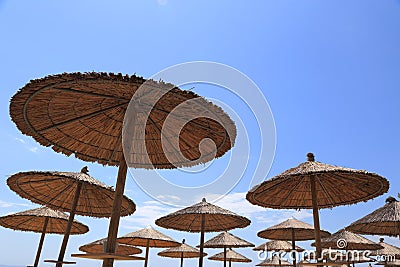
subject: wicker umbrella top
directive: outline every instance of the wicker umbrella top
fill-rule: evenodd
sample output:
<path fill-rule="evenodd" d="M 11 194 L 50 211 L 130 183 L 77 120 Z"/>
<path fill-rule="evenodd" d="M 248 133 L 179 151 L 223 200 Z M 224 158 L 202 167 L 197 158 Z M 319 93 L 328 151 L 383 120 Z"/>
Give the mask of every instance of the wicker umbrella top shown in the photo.
<path fill-rule="evenodd" d="M 268 239 L 283 240 L 292 240 L 292 231 L 294 231 L 295 239 L 297 241 L 311 240 L 315 238 L 314 227 L 311 225 L 293 218 L 287 220 L 276 225 L 270 227 L 257 233 L 257 236 Z M 322 238 L 330 236 L 329 232 L 322 230 L 320 230 L 321 236 Z"/>
<path fill-rule="evenodd" d="M 105 238 L 98 240 L 79 247 L 79 250 L 88 253 L 103 253 L 104 251 L 104 246 L 107 239 L 108 238 Z M 116 250 L 115 254 L 122 255 L 129 255 L 138 254 L 142 253 L 142 250 L 136 247 L 130 246 L 131 245 L 119 244 L 117 242 Z"/>
<path fill-rule="evenodd" d="M 321 240 L 321 246 L 324 248 L 329 248 L 347 250 L 375 250 L 382 249 L 382 246 L 362 236 L 345 230 L 346 229 L 342 229 L 337 232 L 333 234 L 329 237 Z M 316 244 L 312 243 L 311 245 L 313 246 Z"/>
<path fill-rule="evenodd" d="M 390 197 L 386 199 L 386 204 L 382 207 L 376 210 L 362 218 L 354 222 L 349 226 L 345 228 L 359 234 L 379 235 L 396 236 L 400 236 L 400 203 L 394 197 Z"/>
<path fill-rule="evenodd" d="M 242 255 L 231 249 L 230 249 L 226 251 L 226 259 L 227 261 L 236 262 L 251 262 L 251 259 L 248 258 Z M 218 261 L 224 261 L 224 252 L 220 252 L 222 253 L 219 253 L 209 257 L 208 259 Z"/>
<path fill-rule="evenodd" d="M 253 244 L 238 237 L 226 231 L 210 239 L 204 243 L 204 247 L 207 248 L 215 248 L 234 247 L 254 247 L 254 244 Z"/>
<path fill-rule="evenodd" d="M 117 238 L 117 242 L 130 245 L 146 247 L 161 247 L 159 248 L 168 247 L 175 247 L 180 245 L 180 243 L 174 240 L 168 236 L 160 232 L 149 226 L 140 230 L 133 232 L 127 234 L 119 238 Z"/>
<path fill-rule="evenodd" d="M 253 250 L 258 251 L 285 251 L 287 252 L 292 251 L 292 244 L 287 241 L 279 240 L 273 240 L 262 244 L 254 248 L 253 249 Z M 304 249 L 296 245 L 295 248 L 296 251 L 300 252 L 304 251 Z"/>
<path fill-rule="evenodd" d="M 126 158 L 128 166 L 138 168 L 175 168 L 181 166 L 191 166 L 208 161 L 221 156 L 232 147 L 236 136 L 236 128 L 234 123 L 223 110 L 190 91 L 183 91 L 171 84 L 146 80 L 140 77 L 109 73 L 64 73 L 30 81 L 11 98 L 10 113 L 12 119 L 22 133 L 29 135 L 44 146 L 52 146 L 53 150 L 68 155 L 74 154 L 79 159 L 90 162 L 98 162 L 104 165 L 118 165 L 122 156 L 122 132 L 124 117 L 131 99 L 135 101 L 136 116 L 133 128 L 136 133 L 145 130 L 145 140 L 137 140 L 138 136 L 124 141 L 132 141 L 130 156 Z M 202 143 L 200 152 L 199 145 L 204 138 L 211 139 L 214 143 L 208 142 Z M 178 132 L 174 125 L 180 125 L 184 122 L 183 128 Z M 167 118 L 172 124 L 164 127 Z M 179 138 L 179 148 L 173 143 Z M 167 142 L 160 143 L 163 137 Z"/>
<path fill-rule="evenodd" d="M 379 246 L 380 244 L 383 248 L 378 250 L 372 251 L 371 251 L 370 255 L 373 256 L 383 256 L 381 255 L 390 256 L 400 257 L 400 248 L 396 246 L 384 242 L 384 238 L 380 238 Z"/>
<path fill-rule="evenodd" d="M 159 256 L 174 258 L 196 258 L 200 257 L 200 251 L 194 247 L 190 246 L 185 243 L 185 239 L 183 239 L 182 243 L 180 246 L 168 248 L 158 253 Z M 203 257 L 208 255 L 205 253 L 203 253 Z"/>
<path fill-rule="evenodd" d="M 250 224 L 250 220 L 244 217 L 230 211 L 209 203 L 204 198 L 201 202 L 186 208 L 179 210 L 156 220 L 156 224 L 162 227 L 183 231 L 192 232 L 201 232 L 201 227 L 202 215 L 205 215 L 205 220 L 204 231 L 206 232 L 227 231 L 236 228 L 242 228 L 247 226 Z"/>
<path fill-rule="evenodd" d="M 69 212 L 71 208 L 78 183 L 82 183 L 80 195 L 76 210 L 76 214 L 94 217 L 111 217 L 114 195 L 114 191 L 111 187 L 107 186 L 99 181 L 88 175 L 88 171 L 85 166 L 81 172 L 50 172 L 52 171 L 38 172 L 33 171 L 27 172 L 21 172 L 13 175 L 7 179 L 7 183 L 11 190 L 15 191 L 19 195 L 36 203 L 47 206 L 53 209 Z M 121 215 L 125 216 L 133 213 L 136 208 L 134 202 L 125 196 L 123 197 L 121 208 Z"/>
<path fill-rule="evenodd" d="M 267 259 L 256 265 L 257 266 L 291 266 L 294 264 L 288 262 L 288 261 L 281 259 L 276 255 L 272 256 L 272 258 L 268 259 Z"/>
<path fill-rule="evenodd" d="M 42 233 L 46 218 L 48 221 L 47 226 L 44 233 L 60 234 L 64 234 L 68 222 L 69 216 L 59 211 L 56 211 L 46 207 L 41 207 L 12 214 L 6 216 L 0 217 L 0 224 L 1 226 L 15 230 L 26 231 L 38 232 Z M 71 234 L 83 234 L 89 231 L 88 227 L 80 222 L 74 219 L 71 230 Z"/>
<path fill-rule="evenodd" d="M 347 205 L 369 200 L 383 194 L 388 191 L 389 183 L 386 179 L 376 174 L 361 170 L 356 170 L 322 163 L 314 161 L 314 155 L 309 152 L 307 162 L 302 163 L 296 167 L 290 169 L 256 186 L 248 192 L 246 196 L 247 200 L 253 204 L 269 208 L 284 209 L 299 209 L 303 208 L 307 209 L 312 208 L 312 199 L 310 183 L 310 176 L 314 176 L 316 181 L 316 191 L 318 206 L 320 208 L 329 208 L 342 205 Z"/>

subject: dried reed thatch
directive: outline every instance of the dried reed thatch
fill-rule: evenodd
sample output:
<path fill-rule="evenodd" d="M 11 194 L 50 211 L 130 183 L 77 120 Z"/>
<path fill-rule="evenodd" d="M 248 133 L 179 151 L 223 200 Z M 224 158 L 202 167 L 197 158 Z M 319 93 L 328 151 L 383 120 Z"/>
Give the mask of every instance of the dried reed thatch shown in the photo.
<path fill-rule="evenodd" d="M 118 260 L 130 261 L 135 260 L 144 260 L 144 258 L 142 257 L 130 255 L 122 255 L 114 253 L 85 253 L 81 254 L 77 253 L 75 254 L 71 254 L 72 257 L 83 258 L 88 259 L 103 260 L 107 259 Z"/>
<path fill-rule="evenodd" d="M 54 75 L 31 81 L 11 98 L 10 113 L 12 119 L 22 133 L 31 136 L 42 145 L 52 147 L 54 151 L 69 155 L 73 154 L 78 158 L 88 162 L 98 162 L 104 165 L 119 165 L 122 155 L 122 128 L 125 114 L 132 98 L 135 102 L 137 116 L 134 123 L 134 131 L 139 132 L 145 125 L 145 141 L 132 139 L 132 154 L 126 159 L 130 167 L 141 168 L 173 168 L 203 163 L 221 156 L 232 147 L 236 136 L 236 128 L 234 123 L 223 110 L 190 91 L 182 91 L 173 85 L 161 82 L 147 81 L 140 77 L 109 73 L 66 73 Z M 181 131 L 177 134 L 174 127 L 163 127 L 167 117 L 174 126 L 185 122 Z M 210 138 L 214 143 L 203 143 L 200 152 L 199 145 L 204 138 Z M 144 110 L 150 113 L 149 117 L 140 115 Z M 179 139 L 179 147 L 173 146 L 175 139 Z M 169 139 L 161 146 L 161 138 Z M 204 116 L 196 118 L 200 113 Z"/>
<path fill-rule="evenodd" d="M 75 213 L 81 215 L 95 217 L 111 217 L 114 195 L 114 190 L 110 187 L 104 184 L 83 172 L 76 173 L 74 172 L 50 172 L 52 171 L 42 172 L 31 171 L 29 172 L 21 172 L 13 175 L 7 179 L 7 183 L 11 190 L 15 191 L 19 195 L 36 203 L 47 206 L 53 209 L 70 212 L 73 202 L 75 193 L 80 182 L 81 184 L 80 195 Z M 122 216 L 132 214 L 135 210 L 135 204 L 129 198 L 124 197 L 122 202 L 121 211 Z"/>
<path fill-rule="evenodd" d="M 361 234 L 375 235 L 400 236 L 400 203 L 394 197 L 388 197 L 385 205 L 362 218 L 354 222 L 346 228 L 350 231 Z"/>
<path fill-rule="evenodd" d="M 344 230 L 346 229 L 342 229 L 337 232 L 333 234 L 329 237 L 321 240 L 321 244 L 323 248 L 327 248 L 347 250 L 378 250 L 384 248 L 380 245 L 366 238 L 357 234 Z M 312 243 L 311 245 L 313 246 L 316 244 Z"/>
<path fill-rule="evenodd" d="M 69 216 L 59 211 L 56 211 L 46 207 L 41 207 L 16 213 L 1 217 L 0 218 L 0 225 L 7 228 L 15 230 L 24 231 L 28 231 L 40 233 L 45 232 L 43 233 L 58 234 L 64 234 L 68 222 Z M 74 219 L 71 230 L 71 235 L 88 233 L 89 229 L 87 226 Z M 46 229 L 43 228 L 46 223 Z"/>
<path fill-rule="evenodd" d="M 314 227 L 309 224 L 293 218 L 287 220 L 276 225 L 270 227 L 257 233 L 257 236 L 262 238 L 269 239 L 277 240 L 300 241 L 311 240 L 315 238 Z M 330 233 L 328 231 L 320 230 L 321 237 L 329 237 Z"/>
<path fill-rule="evenodd" d="M 163 257 L 178 258 L 196 258 L 200 257 L 200 251 L 197 249 L 185 243 L 185 239 L 183 239 L 182 243 L 180 246 L 168 248 L 158 253 L 158 255 Z M 205 252 L 203 256 L 208 256 Z"/>
<path fill-rule="evenodd" d="M 383 248 L 378 250 L 372 251 L 371 251 L 370 255 L 373 256 L 390 256 L 398 258 L 400 258 L 400 248 L 396 246 L 384 242 L 384 238 L 380 238 L 379 246 L 380 244 Z"/>
<path fill-rule="evenodd" d="M 272 256 L 272 258 L 268 259 L 267 259 L 256 265 L 257 266 L 291 266 L 292 264 L 285 260 L 281 259 L 276 255 Z"/>
<path fill-rule="evenodd" d="M 224 231 L 224 232 L 210 239 L 204 243 L 204 247 L 207 248 L 221 248 L 228 247 L 226 248 L 241 247 L 254 247 L 254 244 L 253 244 L 234 235 L 228 232 Z"/>
<path fill-rule="evenodd" d="M 288 252 L 293 251 L 293 247 L 292 244 L 287 241 L 279 240 L 273 240 L 262 244 L 254 248 L 253 249 L 253 250 L 258 251 L 283 251 Z M 294 250 L 298 252 L 300 252 L 304 251 L 304 249 L 296 245 Z"/>
<path fill-rule="evenodd" d="M 91 253 L 95 254 L 98 253 L 100 254 L 104 252 L 104 248 L 105 242 L 108 240 L 105 238 L 98 240 L 79 247 L 79 250 L 87 253 Z M 116 250 L 115 254 L 122 255 L 129 255 L 138 254 L 142 253 L 142 250 L 136 247 L 128 245 L 122 244 L 117 244 Z"/>
<path fill-rule="evenodd" d="M 148 247 L 156 247 L 160 248 L 171 247 L 175 247 L 180 245 L 180 243 L 174 240 L 168 236 L 151 227 L 147 227 L 140 230 L 133 232 L 127 234 L 117 239 L 119 243 L 137 246 Z"/>
<path fill-rule="evenodd" d="M 248 258 L 242 255 L 231 249 L 228 249 L 226 253 L 226 260 L 230 262 L 251 262 L 251 259 Z M 222 253 L 219 253 L 209 257 L 208 259 L 218 261 L 224 261 L 224 252 L 220 252 Z"/>

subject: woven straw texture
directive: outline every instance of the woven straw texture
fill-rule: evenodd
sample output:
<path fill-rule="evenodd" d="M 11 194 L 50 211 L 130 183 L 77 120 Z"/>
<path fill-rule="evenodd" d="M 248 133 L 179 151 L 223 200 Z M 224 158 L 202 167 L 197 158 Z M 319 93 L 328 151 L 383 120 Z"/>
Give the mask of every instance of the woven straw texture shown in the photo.
<path fill-rule="evenodd" d="M 103 253 L 104 251 L 104 246 L 107 239 L 103 237 L 103 239 L 98 240 L 85 245 L 80 246 L 78 250 L 88 253 L 96 254 L 97 253 Z M 118 244 L 117 242 L 116 250 L 115 254 L 120 255 L 129 255 L 138 254 L 142 253 L 142 249 L 138 248 L 128 245 L 122 244 Z"/>
<path fill-rule="evenodd" d="M 288 241 L 292 240 L 292 230 L 294 231 L 295 237 L 295 241 L 300 241 L 311 240 L 315 238 L 314 227 L 307 223 L 292 218 L 276 225 L 270 227 L 257 233 L 257 236 L 263 238 L 267 239 L 280 240 L 288 240 Z M 331 236 L 329 232 L 322 230 L 320 232 L 322 238 Z"/>
<path fill-rule="evenodd" d="M 396 246 L 386 243 L 383 238 L 381 238 L 379 244 L 384 248 L 375 251 L 371 251 L 370 255 L 373 256 L 379 256 L 386 255 L 395 256 L 396 258 L 400 258 L 400 248 Z"/>
<path fill-rule="evenodd" d="M 0 217 L 0 224 L 1 226 L 15 230 L 24 231 L 28 231 L 42 233 L 44 224 L 46 219 L 49 219 L 46 227 L 45 233 L 58 234 L 64 234 L 68 223 L 69 216 L 59 211 L 56 211 L 46 207 L 38 208 L 20 212 L 6 216 Z M 83 234 L 89 231 L 88 227 L 80 222 L 74 219 L 71 230 L 70 234 Z"/>
<path fill-rule="evenodd" d="M 288 261 L 281 259 L 279 264 L 279 257 L 276 255 L 275 254 L 272 258 L 268 259 L 267 259 L 256 265 L 257 266 L 288 266 L 292 266 L 292 263 L 289 263 Z"/>
<path fill-rule="evenodd" d="M 205 214 L 205 220 L 204 231 L 208 232 L 227 231 L 236 228 L 242 228 L 247 226 L 250 224 L 250 220 L 244 217 L 222 208 L 207 202 L 204 198 L 201 202 L 189 207 L 179 210 L 161 218 L 157 219 L 155 223 L 161 227 L 183 231 L 192 232 L 201 232 L 201 227 L 202 215 Z"/>
<path fill-rule="evenodd" d="M 180 243 L 174 240 L 168 236 L 156 230 L 151 227 L 146 227 L 146 228 L 133 232 L 127 234 L 117 239 L 117 242 L 130 245 L 136 246 L 147 247 L 147 246 L 152 247 L 156 247 L 160 248 L 167 247 L 175 247 L 180 245 Z"/>
<path fill-rule="evenodd" d="M 204 248 L 222 248 L 226 247 L 230 248 L 235 247 L 254 247 L 254 244 L 253 244 L 238 237 L 228 232 L 224 232 L 212 238 L 204 243 Z"/>
<path fill-rule="evenodd" d="M 242 255 L 231 249 L 230 249 L 226 251 L 226 261 L 237 262 L 251 262 L 251 259 L 248 258 L 243 255 Z M 208 259 L 218 261 L 224 261 L 224 252 L 220 252 L 222 253 L 219 253 L 209 257 Z"/>
<path fill-rule="evenodd" d="M 173 168 L 200 164 L 221 156 L 233 146 L 236 135 L 236 127 L 234 123 L 223 110 L 190 91 L 183 91 L 168 83 L 148 81 L 140 77 L 109 73 L 64 73 L 30 81 L 11 98 L 10 113 L 12 119 L 22 133 L 31 136 L 42 145 L 52 147 L 54 151 L 69 155 L 74 154 L 77 158 L 89 162 L 98 162 L 104 165 L 118 165 L 122 157 L 122 137 L 124 117 L 131 99 L 135 100 L 133 107 L 135 116 L 127 118 L 133 134 L 126 139 L 124 145 L 131 148 L 125 157 L 129 167 L 140 168 Z M 214 142 L 202 142 L 200 151 L 199 145 L 206 137 Z M 178 133 L 175 125 L 183 125 Z M 165 127 L 164 122 L 168 119 L 170 124 Z M 137 134 L 144 132 L 142 138 Z M 166 141 L 161 143 L 163 137 Z"/>
<path fill-rule="evenodd" d="M 13 175 L 7 179 L 8 186 L 21 197 L 31 200 L 32 202 L 47 206 L 53 209 L 69 212 L 71 209 L 78 182 L 82 183 L 80 195 L 76 210 L 76 214 L 94 217 L 111 217 L 114 195 L 114 190 L 110 187 L 93 178 L 87 174 L 81 172 L 77 173 L 73 172 L 38 172 L 32 171 L 30 172 L 21 172 Z M 132 200 L 124 196 L 121 208 L 121 216 L 131 215 L 135 210 L 135 205 Z"/>
<path fill-rule="evenodd" d="M 185 244 L 185 243 L 184 239 L 182 243 L 180 246 L 168 248 L 158 253 L 158 255 L 163 257 L 178 258 L 196 258 L 200 257 L 200 251 L 197 249 L 189 245 Z M 205 253 L 203 253 L 203 257 L 208 255 Z"/>
<path fill-rule="evenodd" d="M 273 240 L 262 244 L 254 248 L 253 249 L 253 250 L 258 251 L 284 251 L 288 252 L 292 251 L 292 244 L 287 241 L 279 240 Z M 296 251 L 300 252 L 304 251 L 304 249 L 296 245 L 295 248 Z"/>
<path fill-rule="evenodd" d="M 290 169 L 256 186 L 248 192 L 246 196 L 247 200 L 253 204 L 265 207 L 279 209 L 307 209 L 312 208 L 312 197 L 310 183 L 310 176 L 315 176 L 317 202 L 319 208 L 329 208 L 342 205 L 347 205 L 369 200 L 374 198 L 387 192 L 389 187 L 389 182 L 384 178 L 377 174 L 368 172 L 363 170 L 356 170 L 322 163 L 314 161 L 314 156 L 309 152 L 309 161 L 302 163 L 296 167 Z"/>

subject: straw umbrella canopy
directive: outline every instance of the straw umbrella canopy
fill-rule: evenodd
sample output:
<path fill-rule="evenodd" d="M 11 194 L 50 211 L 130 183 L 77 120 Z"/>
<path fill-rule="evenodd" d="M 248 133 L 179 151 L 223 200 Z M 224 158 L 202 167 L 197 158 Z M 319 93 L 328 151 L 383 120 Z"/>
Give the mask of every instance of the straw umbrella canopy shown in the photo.
<path fill-rule="evenodd" d="M 67 227 L 69 219 L 67 215 L 59 211 L 53 210 L 47 207 L 41 207 L 12 214 L 6 216 L 0 217 L 0 224 L 1 226 L 15 230 L 36 232 L 41 233 L 41 235 L 37 251 L 33 267 L 37 267 L 38 265 L 43 245 L 45 236 L 47 233 L 56 234 L 64 234 L 65 230 Z M 77 234 L 83 234 L 89 231 L 89 228 L 85 225 L 75 220 L 73 220 L 70 233 L 74 235 Z"/>
<path fill-rule="evenodd" d="M 140 230 L 133 232 L 127 234 L 123 236 L 118 238 L 117 241 L 122 244 L 145 247 L 146 248 L 145 257 L 144 267 L 147 267 L 148 263 L 149 249 L 151 247 L 159 248 L 174 247 L 179 246 L 180 243 L 174 240 L 168 236 L 149 226 Z"/>
<path fill-rule="evenodd" d="M 289 252 L 293 250 L 292 244 L 287 241 L 281 240 L 273 240 L 264 243 L 252 249 L 255 251 L 282 251 Z M 304 251 L 304 249 L 296 245 L 294 249 L 295 251 L 300 252 Z"/>
<path fill-rule="evenodd" d="M 85 166 L 79 173 L 73 172 L 37 172 L 33 171 L 29 172 L 22 172 L 12 175 L 7 179 L 7 183 L 11 190 L 12 190 L 22 197 L 30 200 L 33 202 L 44 205 L 54 209 L 70 212 L 68 223 L 65 232 L 59 255 L 57 260 L 48 260 L 48 262 L 54 262 L 60 267 L 64 261 L 64 257 L 75 214 L 94 217 L 110 217 L 112 213 L 112 204 L 114 197 L 114 190 L 99 181 L 88 175 L 88 170 Z M 135 205 L 133 201 L 124 196 L 122 203 L 122 214 L 127 215 L 132 214 L 135 210 Z"/>
<path fill-rule="evenodd" d="M 55 151 L 69 155 L 73 154 L 84 161 L 97 162 L 104 165 L 119 166 L 112 215 L 109 226 L 106 251 L 110 253 L 114 252 L 120 216 L 120 208 L 125 185 L 127 166 L 138 168 L 152 168 L 170 169 L 179 166 L 188 167 L 223 156 L 233 146 L 236 136 L 236 125 L 223 110 L 190 91 L 183 91 L 170 84 L 161 82 L 147 81 L 141 77 L 109 73 L 93 73 L 65 73 L 31 81 L 12 97 L 10 108 L 10 116 L 21 132 L 32 137 L 42 145 L 52 147 Z M 102 266 L 108 267 L 113 265 L 111 260 L 106 260 Z M 173 125 L 163 127 L 167 117 Z M 213 140 L 214 144 L 210 142 L 202 142 L 203 139 Z M 127 133 L 123 138 L 123 124 Z M 127 151 L 123 151 L 122 142 Z M 200 118 L 198 114 L 206 114 Z M 183 129 L 179 126 L 184 122 Z M 186 101 L 190 105 L 183 105 Z"/>
<path fill-rule="evenodd" d="M 83 245 L 79 247 L 79 250 L 88 253 L 100 253 L 104 252 L 104 248 L 106 244 L 107 239 L 105 238 L 99 240 Z M 115 254 L 122 255 L 130 255 L 143 253 L 141 249 L 133 246 L 122 244 L 117 243 Z"/>
<path fill-rule="evenodd" d="M 293 218 L 287 220 L 263 230 L 257 233 L 257 236 L 268 239 L 277 240 L 290 240 L 292 243 L 292 250 L 295 251 L 296 249 L 295 241 L 297 240 L 299 241 L 310 240 L 315 238 L 315 230 L 313 226 L 307 223 L 298 220 Z M 321 230 L 320 234 L 322 238 L 327 237 L 331 234 L 327 231 Z M 293 257 L 293 266 L 296 267 L 296 257 Z"/>
<path fill-rule="evenodd" d="M 185 243 L 185 239 L 183 239 L 181 245 L 177 247 L 174 247 L 168 248 L 158 253 L 159 256 L 165 257 L 176 258 L 180 258 L 180 267 L 183 267 L 183 259 L 186 258 L 196 258 L 200 257 L 200 251 L 197 249 Z M 208 254 L 204 253 L 203 255 L 204 257 Z"/>
<path fill-rule="evenodd" d="M 319 208 L 330 208 L 342 205 L 347 205 L 369 200 L 385 193 L 389 187 L 389 182 L 384 178 L 376 174 L 361 170 L 357 170 L 316 162 L 312 153 L 307 154 L 308 161 L 286 171 L 256 186 L 248 192 L 246 196 L 247 200 L 253 204 L 269 208 L 284 209 L 313 209 L 313 214 L 315 233 L 316 250 L 318 258 L 322 255 L 319 216 Z"/>
<path fill-rule="evenodd" d="M 371 251 L 370 255 L 373 256 L 380 256 L 380 257 L 384 256 L 388 257 L 388 256 L 396 258 L 400 258 L 400 248 L 396 246 L 384 242 L 384 238 L 380 238 L 379 246 L 380 245 L 384 248 L 377 250 Z"/>
<path fill-rule="evenodd" d="M 229 267 L 230 267 L 233 265 L 230 263 L 235 262 L 243 262 L 248 263 L 252 260 L 238 253 L 230 248 L 228 251 L 225 251 L 214 255 L 209 257 L 208 259 L 218 261 L 222 261 L 226 262 L 227 259 L 229 263 Z"/>
<path fill-rule="evenodd" d="M 396 236 L 400 236 L 400 203 L 394 197 L 390 197 L 386 199 L 386 204 L 382 207 L 376 210 L 362 218 L 354 222 L 345 228 L 350 231 L 361 234 L 376 235 Z"/>
<path fill-rule="evenodd" d="M 227 252 L 227 248 L 231 248 L 236 247 L 234 248 L 245 247 L 254 247 L 254 244 L 253 244 L 238 237 L 226 231 L 224 231 L 224 232 L 212 238 L 204 243 L 204 248 L 223 248 L 224 250 L 224 254 L 225 256 Z M 226 267 L 226 259 L 224 262 L 224 267 Z"/>
<path fill-rule="evenodd" d="M 278 267 L 285 266 L 291 266 L 292 264 L 287 261 L 280 258 L 279 256 L 275 255 L 270 258 L 265 260 L 255 266 L 280 266 Z"/>
<path fill-rule="evenodd" d="M 156 224 L 162 227 L 181 231 L 194 232 L 200 232 L 200 250 L 199 267 L 203 266 L 204 236 L 205 232 L 227 231 L 236 228 L 243 228 L 249 225 L 251 221 L 244 217 L 225 209 L 207 202 L 203 197 L 202 201 L 189 207 L 179 210 L 156 220 Z"/>

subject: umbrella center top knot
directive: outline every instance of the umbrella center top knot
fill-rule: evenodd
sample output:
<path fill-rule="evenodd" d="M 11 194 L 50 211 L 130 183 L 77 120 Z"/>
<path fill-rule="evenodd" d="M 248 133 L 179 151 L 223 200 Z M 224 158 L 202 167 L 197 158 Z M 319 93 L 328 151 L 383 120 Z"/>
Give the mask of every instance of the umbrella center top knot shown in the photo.
<path fill-rule="evenodd" d="M 311 161 L 314 162 L 315 160 L 314 154 L 312 153 L 308 153 L 307 156 L 307 161 Z"/>

